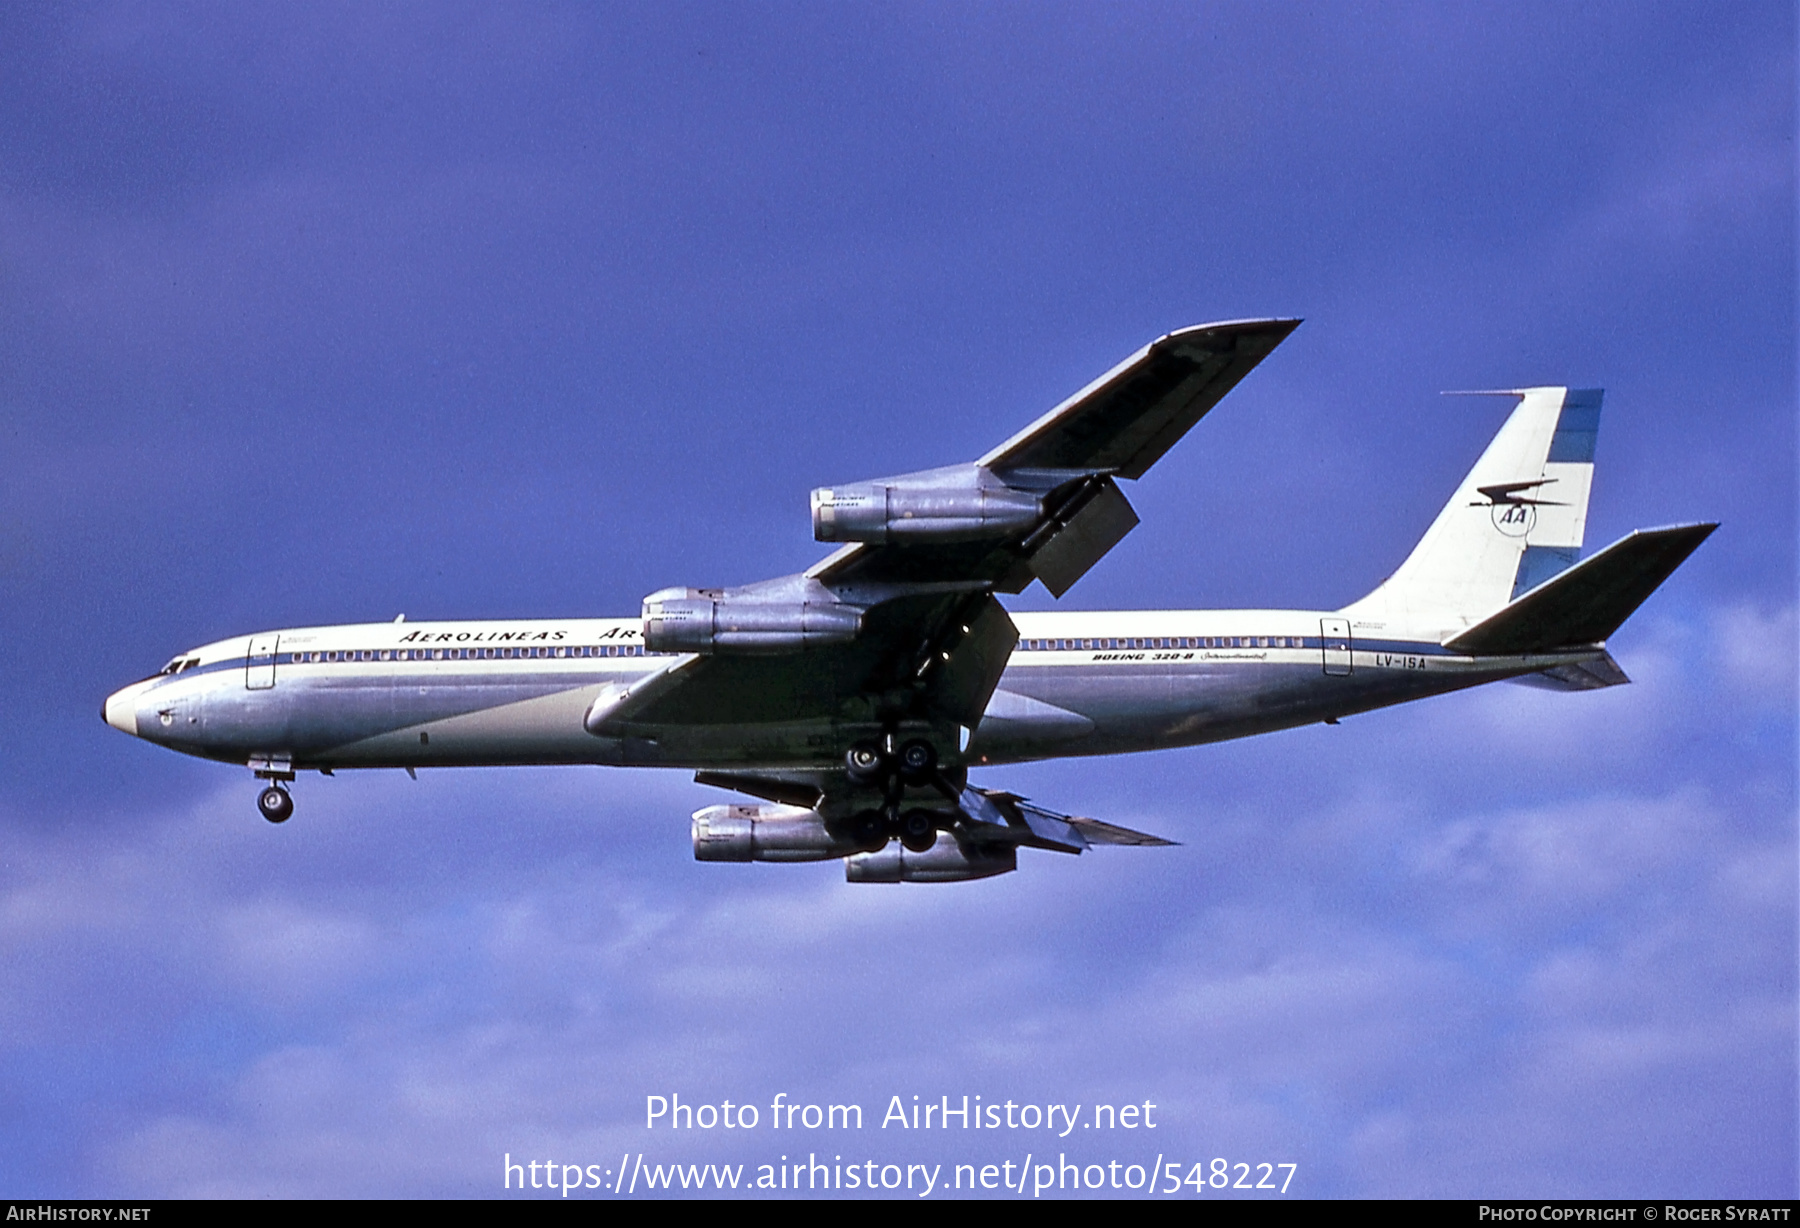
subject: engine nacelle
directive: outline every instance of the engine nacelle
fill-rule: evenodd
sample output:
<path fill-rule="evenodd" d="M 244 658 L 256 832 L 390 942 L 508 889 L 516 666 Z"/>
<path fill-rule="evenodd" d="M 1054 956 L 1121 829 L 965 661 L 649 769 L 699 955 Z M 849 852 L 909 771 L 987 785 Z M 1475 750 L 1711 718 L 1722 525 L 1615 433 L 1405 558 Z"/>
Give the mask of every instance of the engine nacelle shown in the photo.
<path fill-rule="evenodd" d="M 845 860 L 846 882 L 956 882 L 990 877 L 1014 871 L 1017 867 L 1017 849 L 1013 845 L 965 846 L 950 832 L 940 830 L 936 843 L 922 854 L 910 851 L 897 841 L 877 851 L 860 853 Z"/>
<path fill-rule="evenodd" d="M 812 491 L 811 504 L 815 539 L 822 542 L 951 542 L 1004 536 L 1036 527 L 1044 512 L 1040 495 L 1011 488 L 980 466 L 965 465 Z"/>
<path fill-rule="evenodd" d="M 833 833 L 817 812 L 792 806 L 743 804 L 727 804 L 705 808 L 692 815 L 692 835 L 695 860 L 735 862 L 809 862 L 848 856 L 862 848 L 855 840 Z"/>
<path fill-rule="evenodd" d="M 860 630 L 862 610 L 857 607 L 824 603 L 734 600 L 714 590 L 671 588 L 651 594 L 643 602 L 643 637 L 647 651 L 739 655 L 779 655 L 822 645 L 852 641 Z"/>

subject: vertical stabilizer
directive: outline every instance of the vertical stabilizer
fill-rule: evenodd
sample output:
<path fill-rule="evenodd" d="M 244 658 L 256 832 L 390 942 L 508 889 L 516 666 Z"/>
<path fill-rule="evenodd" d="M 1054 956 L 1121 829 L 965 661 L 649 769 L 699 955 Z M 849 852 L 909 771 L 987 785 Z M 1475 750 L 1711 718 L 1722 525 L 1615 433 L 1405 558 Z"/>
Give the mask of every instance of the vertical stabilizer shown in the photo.
<path fill-rule="evenodd" d="M 1523 593 L 1568 568 L 1580 558 L 1603 391 L 1542 387 L 1514 391 L 1522 400 L 1403 565 L 1376 590 L 1343 611 L 1358 621 L 1374 621 L 1449 632 L 1473 625 Z"/>

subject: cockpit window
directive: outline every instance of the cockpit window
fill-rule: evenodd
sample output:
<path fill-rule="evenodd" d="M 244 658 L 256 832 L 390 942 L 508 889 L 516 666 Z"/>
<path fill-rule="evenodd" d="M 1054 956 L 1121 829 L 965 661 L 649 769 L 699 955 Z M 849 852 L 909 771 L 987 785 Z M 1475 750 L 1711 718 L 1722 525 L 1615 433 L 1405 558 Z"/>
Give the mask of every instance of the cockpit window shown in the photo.
<path fill-rule="evenodd" d="M 183 666 L 185 658 L 181 657 L 177 657 L 171 661 L 158 671 L 158 676 L 175 674 Z"/>

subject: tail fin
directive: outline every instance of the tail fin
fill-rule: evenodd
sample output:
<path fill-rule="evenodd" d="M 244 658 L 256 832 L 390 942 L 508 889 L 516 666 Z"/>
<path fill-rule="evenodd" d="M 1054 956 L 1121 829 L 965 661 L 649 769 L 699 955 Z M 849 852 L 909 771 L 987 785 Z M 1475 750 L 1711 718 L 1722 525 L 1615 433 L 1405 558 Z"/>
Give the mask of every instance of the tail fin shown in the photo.
<path fill-rule="evenodd" d="M 1453 632 L 1469 627 L 1578 561 L 1583 539 L 1603 391 L 1542 387 L 1514 391 L 1521 401 L 1403 565 L 1376 590 L 1343 611 L 1354 618 Z"/>

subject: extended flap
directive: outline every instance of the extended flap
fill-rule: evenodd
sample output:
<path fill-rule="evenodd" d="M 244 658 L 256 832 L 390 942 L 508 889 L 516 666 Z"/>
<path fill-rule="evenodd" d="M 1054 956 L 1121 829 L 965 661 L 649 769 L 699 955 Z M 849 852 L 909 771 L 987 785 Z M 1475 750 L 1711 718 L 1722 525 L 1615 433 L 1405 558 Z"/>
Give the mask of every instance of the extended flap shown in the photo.
<path fill-rule="evenodd" d="M 1096 480 L 1079 503 L 1029 558 L 1030 566 L 1054 597 L 1059 598 L 1132 529 L 1139 523 L 1139 518 L 1116 483 L 1109 477 Z"/>

